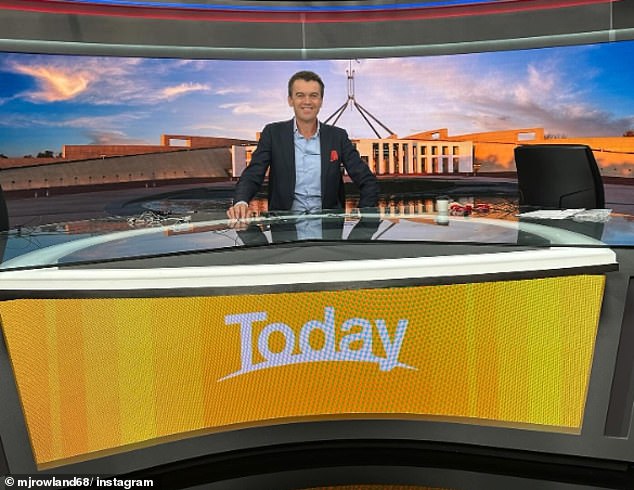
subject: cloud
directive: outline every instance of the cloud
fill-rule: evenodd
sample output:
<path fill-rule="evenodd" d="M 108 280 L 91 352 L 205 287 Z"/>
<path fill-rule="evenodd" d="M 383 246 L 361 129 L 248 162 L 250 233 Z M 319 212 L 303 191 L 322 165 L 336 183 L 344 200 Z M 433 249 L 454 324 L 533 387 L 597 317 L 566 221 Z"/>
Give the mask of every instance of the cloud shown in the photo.
<path fill-rule="evenodd" d="M 143 112 L 127 112 L 123 113 L 104 116 L 87 116 L 48 121 L 44 124 L 49 127 L 59 127 L 74 128 L 90 130 L 106 130 L 111 131 L 125 126 L 132 122 L 148 117 L 148 114 Z"/>
<path fill-rule="evenodd" d="M 116 90 L 124 81 L 137 74 L 141 60 L 132 58 L 128 59 L 91 57 L 81 58 L 70 56 L 35 56 L 31 57 L 15 56 L 9 58 L 4 65 L 4 69 L 11 72 L 29 76 L 33 78 L 37 89 L 21 92 L 18 97 L 35 102 L 55 102 L 64 101 L 93 102 L 101 100 L 114 101 L 121 94 Z"/>
<path fill-rule="evenodd" d="M 285 106 L 277 102 L 265 102 L 267 103 L 248 101 L 241 102 L 220 104 L 219 109 L 229 109 L 232 114 L 239 116 L 262 116 L 272 118 L 283 118 L 286 113 Z"/>
<path fill-rule="evenodd" d="M 265 124 L 273 120 L 273 118 L 267 117 L 249 117 L 247 121 L 229 114 L 224 117 L 215 117 L 208 121 L 203 121 L 189 125 L 184 128 L 191 134 L 200 134 L 239 138 L 248 140 L 252 140 L 256 139 L 256 133 L 262 130 Z"/>
<path fill-rule="evenodd" d="M 250 93 L 251 91 L 252 90 L 246 87 L 227 87 L 225 88 L 221 88 L 214 91 L 215 94 L 220 95 L 244 94 Z"/>
<path fill-rule="evenodd" d="M 54 102 L 74 99 L 87 90 L 93 78 L 90 73 L 83 71 L 78 71 L 66 70 L 50 66 L 37 66 L 15 65 L 15 71 L 22 74 L 32 76 L 36 81 L 38 88 L 34 91 L 26 92 L 24 95 L 29 99 L 40 102 Z"/>
<path fill-rule="evenodd" d="M 43 128 L 47 129 L 64 128 L 73 128 L 85 130 L 116 130 L 119 128 L 127 126 L 131 122 L 140 120 L 149 117 L 147 113 L 136 111 L 138 112 L 128 112 L 104 116 L 86 116 L 67 118 L 61 117 L 57 115 L 40 115 L 36 116 L 18 113 L 4 114 L 0 121 L 0 126 L 15 128 Z"/>
<path fill-rule="evenodd" d="M 153 105 L 167 101 L 171 101 L 188 94 L 198 92 L 206 92 L 210 90 L 210 85 L 193 82 L 183 82 L 175 85 L 169 84 L 169 80 L 163 80 L 150 76 L 140 76 L 136 74 L 129 74 L 113 79 L 101 79 L 94 84 L 94 89 L 86 97 L 86 102 L 96 105 L 106 105 L 121 104 L 143 106 Z M 166 86 L 160 86 L 163 82 Z"/>
<path fill-rule="evenodd" d="M 210 86 L 206 84 L 192 83 L 181 83 L 181 84 L 174 86 L 167 87 L 163 88 L 160 92 L 159 98 L 172 99 L 193 92 L 208 91 L 210 90 Z"/>
<path fill-rule="evenodd" d="M 467 110 L 466 119 L 470 120 L 482 130 L 497 130 L 501 127 L 544 127 L 548 133 L 561 134 L 569 136 L 619 136 L 634 122 L 634 118 L 618 116 L 613 112 L 604 108 L 589 97 L 589 88 L 592 80 L 583 76 L 573 76 L 570 72 L 570 68 L 547 63 L 538 68 L 530 63 L 523 74 L 516 80 L 500 78 L 499 83 L 492 83 L 492 88 L 486 91 L 476 86 L 472 103 L 464 103 Z"/>
<path fill-rule="evenodd" d="M 201 70 L 204 64 L 182 60 L 173 61 L 131 58 L 88 57 L 79 59 L 71 56 L 28 57 L 12 57 L 3 65 L 8 71 L 32 77 L 35 81 L 37 88 L 20 93 L 20 97 L 35 102 L 48 102 L 71 101 L 95 105 L 111 105 L 122 104 L 149 105 L 168 100 L 172 100 L 189 93 L 210 91 L 210 85 L 192 80 L 179 81 Z"/>
<path fill-rule="evenodd" d="M 547 133 L 564 134 L 568 136 L 616 136 L 634 124 L 634 118 L 616 114 L 619 107 L 607 108 L 593 97 L 594 79 L 600 74 L 597 68 L 587 70 L 579 65 L 578 58 L 560 50 L 540 50 L 535 52 L 491 53 L 415 58 L 373 59 L 354 64 L 356 98 L 359 103 L 402 137 L 420 131 L 448 127 L 451 134 L 502 130 L 512 128 L 544 127 Z M 349 129 L 356 136 L 373 136 L 372 131 L 356 111 L 346 111 L 339 124 Z M 333 63 L 332 73 L 343 73 L 349 69 L 348 62 L 338 61 Z M 327 91 L 341 93 L 341 86 L 330 83 Z M 342 87 L 346 76 L 340 75 Z"/>
<path fill-rule="evenodd" d="M 85 133 L 89 140 L 88 144 L 99 145 L 130 145 L 139 144 L 144 145 L 149 143 L 144 140 L 127 136 L 123 131 L 96 131 L 89 131 Z"/>
<path fill-rule="evenodd" d="M 4 113 L 0 119 L 0 127 L 19 128 L 25 128 L 37 126 L 42 126 L 46 125 L 46 121 L 39 117 L 17 113 Z"/>
<path fill-rule="evenodd" d="M 214 124 L 194 124 L 196 125 L 191 125 L 186 128 L 192 130 L 197 131 L 209 131 L 209 130 L 213 131 L 224 130 L 225 126 Z"/>

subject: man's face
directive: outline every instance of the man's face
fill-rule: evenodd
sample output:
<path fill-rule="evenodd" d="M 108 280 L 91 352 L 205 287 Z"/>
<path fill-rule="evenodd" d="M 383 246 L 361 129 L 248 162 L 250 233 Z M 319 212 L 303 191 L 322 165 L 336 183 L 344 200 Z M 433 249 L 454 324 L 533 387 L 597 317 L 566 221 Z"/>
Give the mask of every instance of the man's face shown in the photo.
<path fill-rule="evenodd" d="M 292 89 L 292 95 L 288 97 L 289 106 L 293 108 L 297 120 L 308 123 L 315 122 L 323 101 L 320 85 L 317 81 L 307 81 L 299 79 L 293 82 Z"/>

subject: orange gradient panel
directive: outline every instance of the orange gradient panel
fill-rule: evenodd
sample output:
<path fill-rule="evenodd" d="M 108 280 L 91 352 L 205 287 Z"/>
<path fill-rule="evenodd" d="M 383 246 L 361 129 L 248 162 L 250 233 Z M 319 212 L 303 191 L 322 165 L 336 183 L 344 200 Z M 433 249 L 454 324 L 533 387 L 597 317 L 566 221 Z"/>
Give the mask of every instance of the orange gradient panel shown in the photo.
<path fill-rule="evenodd" d="M 37 465 L 51 467 L 180 438 L 229 429 L 302 420 L 354 417 L 418 418 L 578 433 L 581 427 L 605 277 L 584 275 L 514 281 L 359 290 L 204 297 L 78 299 L 25 299 L 0 302 L 2 324 Z"/>

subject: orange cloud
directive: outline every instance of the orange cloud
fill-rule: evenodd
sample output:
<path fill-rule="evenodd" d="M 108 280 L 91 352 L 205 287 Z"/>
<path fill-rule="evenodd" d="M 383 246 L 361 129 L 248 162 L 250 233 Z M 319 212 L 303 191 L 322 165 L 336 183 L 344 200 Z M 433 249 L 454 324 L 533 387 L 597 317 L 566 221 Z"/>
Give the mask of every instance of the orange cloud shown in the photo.
<path fill-rule="evenodd" d="M 69 100 L 76 97 L 87 89 L 91 81 L 90 77 L 84 73 L 74 73 L 66 72 L 60 69 L 43 66 L 25 66 L 21 65 L 14 68 L 20 73 L 32 76 L 37 80 L 40 90 L 27 93 L 28 97 L 35 100 L 50 102 Z"/>

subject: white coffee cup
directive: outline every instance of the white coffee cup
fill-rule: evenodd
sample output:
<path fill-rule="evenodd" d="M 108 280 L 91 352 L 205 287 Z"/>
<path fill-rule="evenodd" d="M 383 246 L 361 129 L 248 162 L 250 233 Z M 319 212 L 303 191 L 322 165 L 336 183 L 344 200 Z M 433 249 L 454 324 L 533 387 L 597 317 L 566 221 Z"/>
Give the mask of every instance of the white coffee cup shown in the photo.
<path fill-rule="evenodd" d="M 437 213 L 436 218 L 436 223 L 442 225 L 448 225 L 449 223 L 448 213 L 449 207 L 449 198 L 446 196 L 439 196 L 436 200 L 436 209 Z"/>

